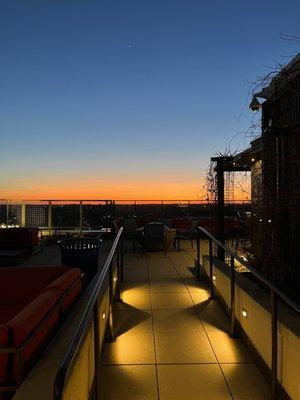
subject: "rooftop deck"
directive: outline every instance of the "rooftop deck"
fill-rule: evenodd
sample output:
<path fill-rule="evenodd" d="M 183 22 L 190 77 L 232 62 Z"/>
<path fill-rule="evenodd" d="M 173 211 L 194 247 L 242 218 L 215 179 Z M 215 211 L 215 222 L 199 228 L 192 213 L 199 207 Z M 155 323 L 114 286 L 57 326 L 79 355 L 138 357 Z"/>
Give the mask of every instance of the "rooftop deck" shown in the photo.
<path fill-rule="evenodd" d="M 190 241 L 182 241 L 182 251 L 169 251 L 166 258 L 161 252 L 149 252 L 142 257 L 139 253 L 126 252 L 124 258 L 124 283 L 122 289 L 122 302 L 115 304 L 115 329 L 117 338 L 115 342 L 105 344 L 102 358 L 101 377 L 102 398 L 106 400 L 155 400 L 185 400 L 189 399 L 214 400 L 266 400 L 270 398 L 270 389 L 241 339 L 232 339 L 228 336 L 229 322 L 217 301 L 210 298 L 206 283 L 196 282 L 193 272 L 195 252 L 191 247 Z M 39 361 L 16 395 L 18 399 L 26 399 L 34 394 L 40 396 L 47 381 L 52 382 L 61 359 L 54 361 L 53 357 L 46 377 L 43 372 L 45 368 L 45 360 L 42 361 L 43 368 L 39 370 Z M 54 246 L 47 246 L 42 253 L 36 255 L 21 265 L 56 265 L 60 263 L 58 248 Z M 37 389 L 33 390 L 34 382 L 37 382 Z M 48 387 L 46 391 L 50 397 L 51 391 Z M 202 255 L 207 250 L 202 248 Z M 202 247 L 206 246 L 203 240 Z"/>
<path fill-rule="evenodd" d="M 116 303 L 116 322 L 117 340 L 112 343 L 106 343 L 102 359 L 102 378 L 103 398 L 108 400 L 127 399 L 134 400 L 140 399 L 183 400 L 188 399 L 215 400 L 219 399 L 250 400 L 270 399 L 270 390 L 248 351 L 240 339 L 231 339 L 228 335 L 229 323 L 219 304 L 214 300 L 210 300 L 206 284 L 196 282 L 192 272 L 194 264 L 194 252 L 187 240 L 181 252 L 170 251 L 166 258 L 160 253 L 149 253 L 142 258 L 139 254 L 126 254 L 124 269 L 124 289 L 122 293 L 123 303 Z"/>

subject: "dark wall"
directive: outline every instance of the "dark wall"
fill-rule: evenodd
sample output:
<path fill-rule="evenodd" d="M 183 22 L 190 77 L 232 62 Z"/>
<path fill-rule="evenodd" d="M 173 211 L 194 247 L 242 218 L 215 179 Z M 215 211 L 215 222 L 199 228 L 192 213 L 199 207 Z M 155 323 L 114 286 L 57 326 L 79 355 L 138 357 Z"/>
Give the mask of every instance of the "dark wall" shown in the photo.
<path fill-rule="evenodd" d="M 262 244 L 263 248 L 262 257 L 262 272 L 277 285 L 299 302 L 300 302 L 300 209 L 300 86 L 300 79 L 296 78 L 288 84 L 286 89 L 274 98 L 266 102 L 263 108 L 262 157 Z"/>

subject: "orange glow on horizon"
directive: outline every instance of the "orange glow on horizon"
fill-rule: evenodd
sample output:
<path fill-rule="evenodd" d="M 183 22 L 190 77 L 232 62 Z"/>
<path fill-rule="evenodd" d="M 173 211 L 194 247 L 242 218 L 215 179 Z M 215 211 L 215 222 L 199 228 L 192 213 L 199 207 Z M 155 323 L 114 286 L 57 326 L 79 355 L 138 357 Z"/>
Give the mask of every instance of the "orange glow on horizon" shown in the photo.
<path fill-rule="evenodd" d="M 93 182 L 86 179 L 82 180 L 68 180 L 58 179 L 47 183 L 35 182 L 23 182 L 19 187 L 4 190 L 1 197 L 4 199 L 35 200 L 43 199 L 76 200 L 84 199 L 89 200 L 97 200 L 101 199 L 130 201 L 128 200 L 191 200 L 206 201 L 206 192 L 203 188 L 205 183 L 199 180 L 187 179 L 170 180 L 157 178 L 157 180 L 147 179 L 146 182 L 139 180 L 135 180 L 123 182 L 118 185 L 113 182 Z M 235 200 L 249 200 L 249 196 L 242 191 L 237 189 L 235 195 Z"/>

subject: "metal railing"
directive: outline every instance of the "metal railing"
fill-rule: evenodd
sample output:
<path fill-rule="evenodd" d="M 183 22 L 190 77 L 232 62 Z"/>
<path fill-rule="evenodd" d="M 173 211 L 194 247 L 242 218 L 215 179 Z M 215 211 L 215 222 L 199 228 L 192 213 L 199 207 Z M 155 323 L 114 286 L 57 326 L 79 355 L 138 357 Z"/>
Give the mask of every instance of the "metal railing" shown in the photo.
<path fill-rule="evenodd" d="M 156 218 L 192 217 L 207 216 L 209 213 L 207 208 L 208 204 L 205 200 L 110 200 L 75 200 L 57 199 L 35 200 L 21 200 L 23 201 L 0 199 L 0 227 L 18 226 L 25 227 L 38 227 L 50 235 L 57 230 L 66 228 L 71 229 L 99 229 L 100 226 L 107 227 L 113 219 L 120 217 L 127 217 L 131 215 L 138 217 L 158 217 Z M 242 200 L 234 200 L 232 203 L 236 209 L 243 209 L 249 205 L 249 202 Z"/>
<path fill-rule="evenodd" d="M 277 336 L 278 320 L 278 300 L 282 300 L 286 304 L 292 309 L 298 313 L 300 313 L 300 306 L 297 304 L 252 267 L 249 263 L 240 257 L 207 231 L 207 230 L 199 226 L 198 231 L 197 242 L 196 269 L 197 267 L 197 279 L 201 280 L 200 257 L 201 257 L 200 250 L 201 232 L 209 241 L 209 278 L 210 294 L 212 298 L 214 297 L 213 268 L 213 243 L 223 250 L 229 257 L 230 275 L 230 329 L 229 336 L 236 337 L 235 297 L 235 260 L 248 269 L 259 282 L 263 283 L 270 292 L 271 316 L 271 398 L 273 400 L 278 400 L 277 380 L 278 358 L 278 340 Z"/>
<path fill-rule="evenodd" d="M 68 348 L 61 363 L 55 378 L 53 396 L 53 400 L 62 400 L 67 377 L 70 370 L 86 335 L 91 322 L 93 322 L 94 338 L 94 348 L 95 372 L 94 387 L 96 400 L 100 400 L 100 368 L 101 362 L 99 310 L 100 308 L 100 295 L 107 274 L 109 278 L 108 288 L 109 292 L 109 307 L 107 322 L 107 339 L 112 342 L 115 338 L 114 326 L 113 305 L 114 301 L 121 301 L 121 291 L 120 284 L 123 280 L 123 239 L 122 234 L 123 228 L 120 228 L 113 243 L 111 250 L 103 267 L 94 278 L 92 285 L 94 285 L 86 306 L 84 310 L 77 328 L 72 338 Z M 116 276 L 114 276 L 114 272 L 113 259 L 116 254 L 117 259 Z"/>

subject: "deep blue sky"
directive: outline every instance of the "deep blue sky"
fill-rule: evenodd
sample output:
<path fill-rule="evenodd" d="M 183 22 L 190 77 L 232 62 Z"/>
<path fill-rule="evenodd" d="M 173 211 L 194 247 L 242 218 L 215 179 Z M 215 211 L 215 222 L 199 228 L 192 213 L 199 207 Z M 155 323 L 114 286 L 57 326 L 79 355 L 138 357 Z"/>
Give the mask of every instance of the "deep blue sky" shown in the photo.
<path fill-rule="evenodd" d="M 0 80 L 1 184 L 3 196 L 48 194 L 60 194 L 81 193 L 87 176 L 85 195 L 92 198 L 105 192 L 104 188 L 110 189 L 113 197 L 151 197 L 151 187 L 168 187 L 176 198 L 182 189 L 182 197 L 197 197 L 204 171 L 212 154 L 225 149 L 227 141 L 237 132 L 245 130 L 252 116 L 247 107 L 241 116 L 251 81 L 276 60 L 284 62 L 298 51 L 299 44 L 280 39 L 279 32 L 300 35 L 300 1 L 277 1 L 247 2 L 242 1 L 142 0 L 131 1 L 55 0 L 0 0 Z"/>

